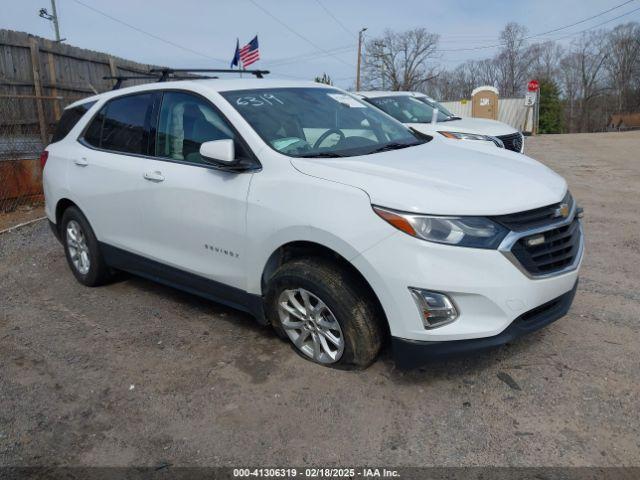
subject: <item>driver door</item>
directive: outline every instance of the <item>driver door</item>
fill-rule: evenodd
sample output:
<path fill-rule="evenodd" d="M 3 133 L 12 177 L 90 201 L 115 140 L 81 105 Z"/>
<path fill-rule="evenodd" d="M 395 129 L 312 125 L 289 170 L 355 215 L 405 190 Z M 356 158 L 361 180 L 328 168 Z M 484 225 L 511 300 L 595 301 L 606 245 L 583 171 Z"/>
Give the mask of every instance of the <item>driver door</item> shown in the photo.
<path fill-rule="evenodd" d="M 153 259 L 164 264 L 234 287 L 245 289 L 244 263 L 246 248 L 246 200 L 253 173 L 235 173 L 219 170 L 206 163 L 199 154 L 199 147 L 203 142 L 224 139 L 236 139 L 236 157 L 249 153 L 233 130 L 212 103 L 200 96 L 184 91 L 165 91 L 160 102 L 154 159 L 149 159 L 144 171 L 140 173 L 140 182 L 144 184 L 145 192 L 142 209 L 148 246 Z"/>

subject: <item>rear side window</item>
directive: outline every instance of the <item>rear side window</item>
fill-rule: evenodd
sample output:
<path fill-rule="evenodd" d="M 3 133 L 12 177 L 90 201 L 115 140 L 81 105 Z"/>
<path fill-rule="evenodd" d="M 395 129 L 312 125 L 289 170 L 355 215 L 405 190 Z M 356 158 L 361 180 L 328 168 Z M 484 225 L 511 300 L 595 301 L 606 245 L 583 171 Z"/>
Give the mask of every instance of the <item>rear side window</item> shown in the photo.
<path fill-rule="evenodd" d="M 88 102 L 72 108 L 65 109 L 57 125 L 51 141 L 53 143 L 62 140 L 73 128 L 84 115 L 96 102 Z"/>
<path fill-rule="evenodd" d="M 125 153 L 142 154 L 148 154 L 151 118 L 153 107 L 153 93 L 148 93 L 131 95 L 114 99 L 108 102 L 94 118 L 85 133 L 84 140 L 91 145 L 103 149 Z"/>

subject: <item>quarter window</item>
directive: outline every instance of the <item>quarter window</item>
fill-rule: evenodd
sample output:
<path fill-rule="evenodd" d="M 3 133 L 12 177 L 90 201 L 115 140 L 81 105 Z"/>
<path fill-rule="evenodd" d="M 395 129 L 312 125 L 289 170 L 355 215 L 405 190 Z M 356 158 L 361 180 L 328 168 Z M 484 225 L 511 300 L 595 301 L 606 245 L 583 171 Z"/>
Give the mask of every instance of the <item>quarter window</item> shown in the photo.
<path fill-rule="evenodd" d="M 208 141 L 227 139 L 237 140 L 232 130 L 227 123 L 215 109 L 207 102 L 197 96 L 182 92 L 164 92 L 159 117 L 159 125 L 157 133 L 156 150 L 156 156 L 194 163 L 204 163 L 199 151 L 200 145 Z M 246 157 L 245 151 L 240 143 L 235 141 L 236 158 Z"/>
<path fill-rule="evenodd" d="M 89 126 L 84 137 L 85 141 L 92 145 L 102 149 L 125 153 L 140 154 L 149 154 L 150 127 L 153 102 L 153 93 L 144 93 L 146 94 L 130 95 L 114 99 L 108 102 L 95 117 Z"/>
<path fill-rule="evenodd" d="M 61 140 L 67 136 L 67 135 L 88 110 L 92 106 L 97 102 L 94 101 L 92 102 L 88 102 L 69 109 L 65 109 L 57 125 L 51 141 L 53 143 Z"/>

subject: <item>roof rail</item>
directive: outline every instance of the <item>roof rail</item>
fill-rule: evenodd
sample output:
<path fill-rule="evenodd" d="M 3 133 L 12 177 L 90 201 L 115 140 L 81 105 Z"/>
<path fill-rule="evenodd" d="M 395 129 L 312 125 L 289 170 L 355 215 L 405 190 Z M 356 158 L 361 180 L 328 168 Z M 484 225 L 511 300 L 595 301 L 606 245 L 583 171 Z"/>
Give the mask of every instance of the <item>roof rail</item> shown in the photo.
<path fill-rule="evenodd" d="M 219 69 L 193 68 L 195 69 L 185 68 L 176 69 L 168 68 L 164 68 L 160 69 L 151 69 L 150 72 L 153 73 L 160 74 L 160 82 L 169 80 L 171 75 L 178 73 L 191 73 L 189 72 L 198 73 L 244 73 L 251 74 L 259 78 L 263 78 L 263 76 L 271 72 L 267 70 L 249 70 Z"/>
<path fill-rule="evenodd" d="M 152 74 L 139 74 L 141 75 L 121 76 L 103 76 L 102 78 L 105 80 L 116 80 L 116 82 L 112 88 L 112 90 L 116 90 L 122 87 L 122 82 L 126 80 L 141 79 L 158 79 L 158 75 Z"/>

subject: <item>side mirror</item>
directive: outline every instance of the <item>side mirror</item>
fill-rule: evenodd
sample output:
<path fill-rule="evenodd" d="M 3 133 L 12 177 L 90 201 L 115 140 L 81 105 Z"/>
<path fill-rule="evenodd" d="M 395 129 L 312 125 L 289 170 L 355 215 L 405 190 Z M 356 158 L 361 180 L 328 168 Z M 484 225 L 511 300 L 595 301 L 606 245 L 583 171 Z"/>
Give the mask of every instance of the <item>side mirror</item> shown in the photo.
<path fill-rule="evenodd" d="M 235 160 L 235 154 L 234 141 L 230 139 L 224 139 L 222 140 L 209 141 L 201 144 L 199 152 L 205 161 L 218 164 L 232 164 Z"/>

